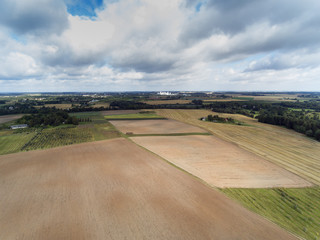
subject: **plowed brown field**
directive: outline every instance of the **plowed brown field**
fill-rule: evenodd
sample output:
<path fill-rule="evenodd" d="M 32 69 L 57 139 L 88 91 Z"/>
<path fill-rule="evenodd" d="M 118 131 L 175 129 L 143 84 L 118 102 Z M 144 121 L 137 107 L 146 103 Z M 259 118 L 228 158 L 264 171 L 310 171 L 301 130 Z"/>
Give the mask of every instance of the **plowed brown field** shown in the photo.
<path fill-rule="evenodd" d="M 202 133 L 207 132 L 200 128 L 187 124 L 173 120 L 122 120 L 120 121 L 110 121 L 117 129 L 124 133 L 128 132 L 132 132 L 134 134 L 163 134 L 184 133 Z"/>
<path fill-rule="evenodd" d="M 258 156 L 240 148 L 233 144 L 222 140 L 214 136 L 158 136 L 154 137 L 138 137 L 132 138 L 133 141 L 171 162 L 208 183 L 218 187 L 255 188 L 288 187 L 307 187 L 312 186 L 312 184 L 298 176 Z"/>
<path fill-rule="evenodd" d="M 14 120 L 15 120 L 22 117 L 22 115 L 20 114 L 18 115 L 8 115 L 0 116 L 0 124 Z"/>
<path fill-rule="evenodd" d="M 215 190 L 210 188 L 187 174 L 171 166 L 153 154 L 146 151 L 125 139 L 114 139 L 104 141 L 87 143 L 39 151 L 34 151 L 0 156 L 0 239 L 31 239 L 35 240 L 66 239 L 185 239 L 292 239 L 296 238 L 272 223 L 247 210 Z"/>

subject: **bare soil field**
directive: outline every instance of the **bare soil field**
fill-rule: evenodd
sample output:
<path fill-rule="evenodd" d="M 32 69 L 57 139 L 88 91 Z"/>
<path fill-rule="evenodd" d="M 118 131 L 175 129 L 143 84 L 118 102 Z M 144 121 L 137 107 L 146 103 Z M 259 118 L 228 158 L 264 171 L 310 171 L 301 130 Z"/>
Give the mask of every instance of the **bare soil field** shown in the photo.
<path fill-rule="evenodd" d="M 19 114 L 20 115 L 8 115 L 0 116 L 0 124 L 14 120 L 21 118 L 23 115 Z"/>
<path fill-rule="evenodd" d="M 189 175 L 170 165 L 153 154 L 144 150 L 126 139 L 113 139 L 44 150 L 5 155 L 0 157 L 0 194 L 1 198 L 0 211 L 0 239 L 31 239 L 35 240 L 66 239 L 184 239 L 298 239 L 289 233 L 272 223 L 242 207 L 238 203 L 234 202 L 218 191 L 210 188 Z"/>
<path fill-rule="evenodd" d="M 134 134 L 162 134 L 185 133 L 205 133 L 206 131 L 198 127 L 197 127 L 170 119 L 171 120 L 128 120 L 114 121 L 110 121 L 117 129 L 124 133 L 130 132 Z"/>
<path fill-rule="evenodd" d="M 281 127 L 267 124 L 260 123 L 255 119 L 240 115 L 215 113 L 207 110 L 176 110 L 162 109 L 156 111 L 158 115 L 173 119 L 200 127 L 225 140 L 236 144 L 241 147 L 266 159 L 318 185 L 320 185 L 320 143 L 303 135 Z M 201 117 L 207 116 L 209 114 L 217 114 L 223 117 L 232 117 L 251 126 L 242 126 L 227 124 L 206 122 L 197 120 Z"/>
<path fill-rule="evenodd" d="M 211 185 L 222 188 L 226 187 L 239 188 L 260 188 L 283 187 L 305 187 L 312 186 L 312 184 L 303 179 L 272 163 L 235 145 L 213 136 L 158 136 L 154 137 L 136 137 L 131 140 L 157 154 L 181 168 L 205 181 Z"/>

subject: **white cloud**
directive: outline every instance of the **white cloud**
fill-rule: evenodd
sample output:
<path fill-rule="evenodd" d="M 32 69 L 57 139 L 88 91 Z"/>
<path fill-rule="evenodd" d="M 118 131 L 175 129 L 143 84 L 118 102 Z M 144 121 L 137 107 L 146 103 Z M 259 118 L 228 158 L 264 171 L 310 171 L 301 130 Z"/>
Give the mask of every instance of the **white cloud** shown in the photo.
<path fill-rule="evenodd" d="M 28 78 L 28 77 L 37 75 L 39 72 L 39 68 L 34 59 L 31 57 L 27 55 L 17 52 L 12 52 L 8 54 L 10 55 L 0 57 L 0 63 L 1 61 L 0 70 L 0 79 L 15 79 Z"/>
<path fill-rule="evenodd" d="M 122 0 L 105 3 L 104 8 L 96 10 L 96 17 L 92 18 L 73 16 L 66 13 L 66 7 L 61 0 L 15 0 L 11 1 L 5 0 L 0 3 L 0 51 L 1 57 L 0 80 L 11 79 L 28 80 L 28 84 L 38 89 L 46 87 L 56 89 L 58 81 L 63 81 L 65 88 L 71 90 L 119 90 L 150 89 L 221 90 L 252 90 L 270 87 L 274 81 L 279 81 L 278 88 L 284 90 L 300 90 L 302 86 L 311 90 L 320 90 L 320 86 L 317 77 L 320 60 L 319 47 L 320 47 L 319 2 L 315 0 L 307 0 L 303 3 L 297 0 L 280 2 L 275 0 L 259 1 L 204 1 L 199 12 L 194 8 L 199 1 L 171 0 L 158 1 L 154 0 Z M 6 8 L 12 10 L 12 16 L 2 11 Z"/>

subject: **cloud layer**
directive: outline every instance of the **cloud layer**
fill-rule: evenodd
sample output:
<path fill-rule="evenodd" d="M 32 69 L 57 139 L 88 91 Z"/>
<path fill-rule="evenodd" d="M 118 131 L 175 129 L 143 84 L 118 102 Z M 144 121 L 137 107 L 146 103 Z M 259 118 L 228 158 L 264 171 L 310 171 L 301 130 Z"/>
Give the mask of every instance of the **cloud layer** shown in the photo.
<path fill-rule="evenodd" d="M 94 4 L 88 7 L 88 1 L 62 0 L 3 0 L 0 4 L 0 77 L 1 91 L 86 91 L 165 90 L 231 90 L 238 91 L 267 90 L 292 91 L 305 90 L 320 91 L 320 83 L 318 79 L 320 68 L 320 16 L 318 12 L 320 4 L 317 0 L 298 1 L 254 0 L 237 1 L 209 0 L 165 0 L 161 1 L 149 0 L 89 1 Z M 74 6 L 79 6 L 79 12 Z"/>

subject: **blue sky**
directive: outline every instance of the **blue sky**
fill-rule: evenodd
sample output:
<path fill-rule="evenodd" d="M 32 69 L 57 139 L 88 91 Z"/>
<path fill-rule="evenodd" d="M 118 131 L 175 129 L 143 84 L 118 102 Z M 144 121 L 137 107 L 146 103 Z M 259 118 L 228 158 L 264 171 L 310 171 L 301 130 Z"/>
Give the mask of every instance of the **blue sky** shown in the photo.
<path fill-rule="evenodd" d="M 103 8 L 103 0 L 65 0 L 65 2 L 67 6 L 67 11 L 72 15 L 84 16 L 91 17 L 96 17 L 96 9 L 100 9 Z"/>
<path fill-rule="evenodd" d="M 241 91 L 320 91 L 320 2 L 316 0 L 264 0 L 228 0 L 107 0 L 1 0 L 0 8 L 0 92 L 24 91 L 144 91 L 176 90 Z"/>

